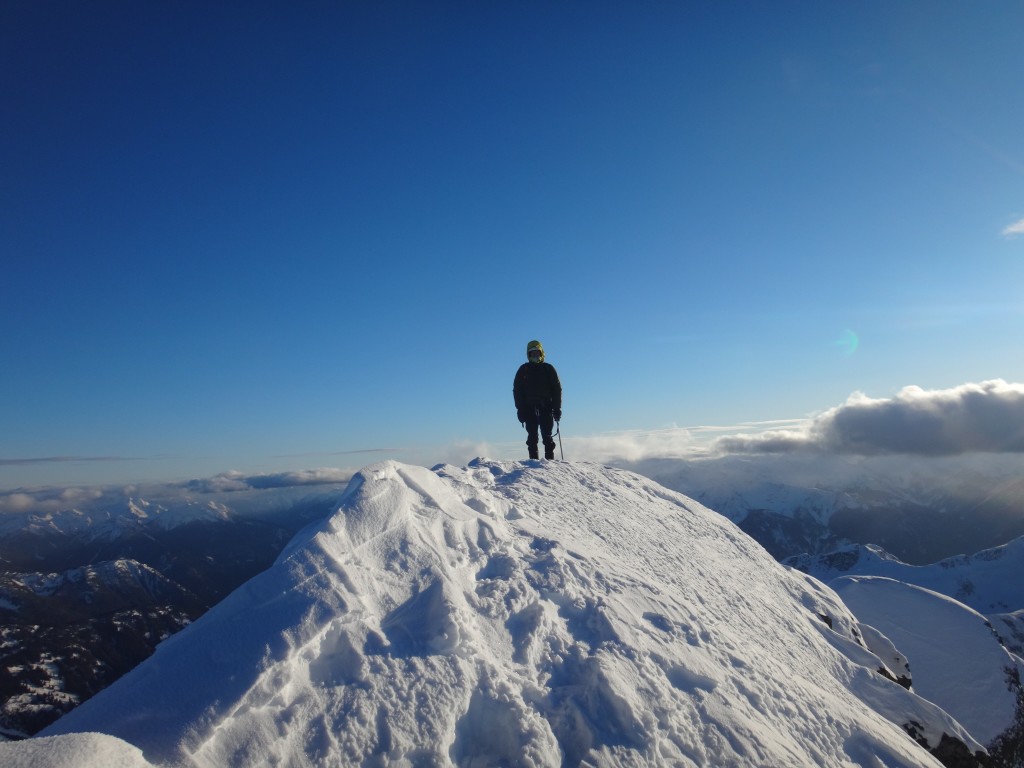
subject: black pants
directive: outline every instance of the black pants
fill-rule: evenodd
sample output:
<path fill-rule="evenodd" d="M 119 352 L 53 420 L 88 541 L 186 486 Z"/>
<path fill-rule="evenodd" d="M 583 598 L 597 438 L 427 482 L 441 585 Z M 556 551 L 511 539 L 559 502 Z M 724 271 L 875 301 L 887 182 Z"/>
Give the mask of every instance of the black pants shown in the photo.
<path fill-rule="evenodd" d="M 538 445 L 539 441 L 538 430 L 543 437 L 546 459 L 554 459 L 555 442 L 552 436 L 554 421 L 551 409 L 540 408 L 534 411 L 527 410 L 525 424 L 528 433 L 528 437 L 526 442 L 531 460 L 539 458 L 538 453 Z"/>

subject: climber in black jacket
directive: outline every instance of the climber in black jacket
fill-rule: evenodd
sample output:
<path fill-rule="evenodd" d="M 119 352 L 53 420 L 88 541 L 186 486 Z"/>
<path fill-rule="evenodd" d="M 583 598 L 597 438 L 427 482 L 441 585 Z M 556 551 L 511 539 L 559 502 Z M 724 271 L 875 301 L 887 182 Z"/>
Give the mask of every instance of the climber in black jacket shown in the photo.
<path fill-rule="evenodd" d="M 554 423 L 561 420 L 562 389 L 557 372 L 553 366 L 544 360 L 544 351 L 540 341 L 533 340 L 527 346 L 528 362 L 521 365 L 515 376 L 513 391 L 519 422 L 524 424 L 528 433 L 527 443 L 530 459 L 538 459 L 538 428 L 543 439 L 546 459 L 553 459 L 555 444 L 552 434 Z"/>

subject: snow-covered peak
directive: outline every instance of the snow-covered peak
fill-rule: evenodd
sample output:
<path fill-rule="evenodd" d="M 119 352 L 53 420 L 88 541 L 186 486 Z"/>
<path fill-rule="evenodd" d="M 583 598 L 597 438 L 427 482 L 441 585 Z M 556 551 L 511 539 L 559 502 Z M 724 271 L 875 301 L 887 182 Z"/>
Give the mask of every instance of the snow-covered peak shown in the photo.
<path fill-rule="evenodd" d="M 879 547 L 872 545 L 853 545 L 822 555 L 804 555 L 786 559 L 785 563 L 827 582 L 838 577 L 865 575 L 886 577 L 947 595 L 984 614 L 1009 612 L 1024 608 L 1024 537 L 1020 537 L 1002 546 L 984 550 L 973 555 L 961 555 L 923 566 L 908 565 Z"/>
<path fill-rule="evenodd" d="M 88 540 L 113 540 L 130 533 L 141 531 L 148 526 L 169 529 L 194 521 L 220 521 L 230 518 L 230 508 L 214 501 L 183 498 L 170 504 L 163 504 L 132 497 L 117 499 L 106 494 L 71 506 L 41 512 L 9 513 L 0 516 L 0 536 L 13 536 L 19 533 L 38 536 L 53 535 L 82 537 Z"/>
<path fill-rule="evenodd" d="M 249 477 L 225 489 L 222 475 L 208 480 L 147 486 L 141 489 L 108 487 L 89 489 L 42 489 L 31 492 L 0 494 L 0 542 L 25 542 L 37 538 L 72 538 L 84 541 L 113 541 L 125 536 L 171 530 L 186 524 L 249 520 L 263 520 L 303 513 L 303 507 L 325 507 L 335 501 L 346 481 L 330 482 L 330 473 L 319 472 Z"/>
<path fill-rule="evenodd" d="M 935 747 L 944 734 L 965 743 L 972 753 L 982 747 L 945 712 L 890 680 L 901 659 L 876 633 L 866 633 L 833 592 L 809 576 L 784 568 L 727 519 L 636 474 L 591 465 L 549 462 L 506 463 L 477 460 L 465 468 L 443 466 L 431 470 L 389 462 L 371 466 L 354 477 L 335 514 L 298 534 L 272 568 L 247 583 L 192 625 L 162 644 L 151 659 L 59 721 L 42 735 L 107 733 L 141 749 L 149 763 L 206 766 L 381 764 L 493 765 L 660 764 L 737 766 L 879 764 L 898 766 L 940 765 L 900 727 L 914 722 L 916 735 Z M 46 765 L 47 750 L 36 741 L 0 746 L 4 765 L 34 749 L 35 765 Z M 874 653 L 860 640 L 869 634 Z"/>

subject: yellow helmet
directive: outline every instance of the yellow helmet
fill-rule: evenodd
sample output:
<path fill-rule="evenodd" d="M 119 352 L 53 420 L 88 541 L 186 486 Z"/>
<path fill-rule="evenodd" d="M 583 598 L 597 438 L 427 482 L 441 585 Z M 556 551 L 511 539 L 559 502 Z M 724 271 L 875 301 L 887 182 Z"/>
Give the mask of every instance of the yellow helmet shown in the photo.
<path fill-rule="evenodd" d="M 543 362 L 545 356 L 542 344 L 537 340 L 531 340 L 527 346 L 527 358 L 532 362 Z M 539 359 L 535 360 L 529 357 L 532 351 L 539 351 Z"/>

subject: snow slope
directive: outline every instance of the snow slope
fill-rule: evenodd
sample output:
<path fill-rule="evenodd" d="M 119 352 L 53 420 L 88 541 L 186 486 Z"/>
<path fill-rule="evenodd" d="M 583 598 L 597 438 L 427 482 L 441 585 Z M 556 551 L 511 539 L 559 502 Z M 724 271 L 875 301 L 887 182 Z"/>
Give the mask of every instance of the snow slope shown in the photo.
<path fill-rule="evenodd" d="M 860 620 L 881 631 L 911 660 L 914 691 L 952 713 L 981 743 L 989 744 L 1014 724 L 1017 700 L 1021 693 L 1019 677 L 1013 681 L 1014 671 L 1023 663 L 1006 651 L 983 615 L 944 595 L 887 578 L 859 576 L 839 578 L 830 583 Z"/>
<path fill-rule="evenodd" d="M 151 764 L 144 759 L 141 750 L 114 737 L 96 733 L 83 733 L 63 736 L 33 739 L 8 745 L 0 744 L 0 753 L 5 768 L 87 768 L 91 766 L 107 768 L 150 768 Z"/>
<path fill-rule="evenodd" d="M 353 478 L 337 513 L 299 533 L 271 569 L 245 584 L 195 623 L 163 643 L 151 659 L 49 728 L 40 739 L 0 745 L 0 764 L 13 765 L 56 765 L 66 739 L 97 731 L 127 742 L 117 754 L 128 765 L 222 766 L 361 764 L 511 765 L 644 764 L 759 766 L 940 765 L 900 728 L 909 721 L 933 748 L 945 733 L 980 751 L 980 745 L 944 711 L 879 674 L 899 675 L 900 656 L 886 640 L 858 622 L 832 591 L 802 573 L 783 567 L 723 516 L 633 473 L 584 464 L 475 461 L 465 468 L 443 466 L 431 470 L 389 462 L 370 466 Z M 107 765 L 102 755 L 116 749 L 102 739 L 95 760 L 83 754 L 80 767 Z M 866 635 L 885 662 L 858 642 Z M 146 756 L 131 763 L 131 745 Z"/>

